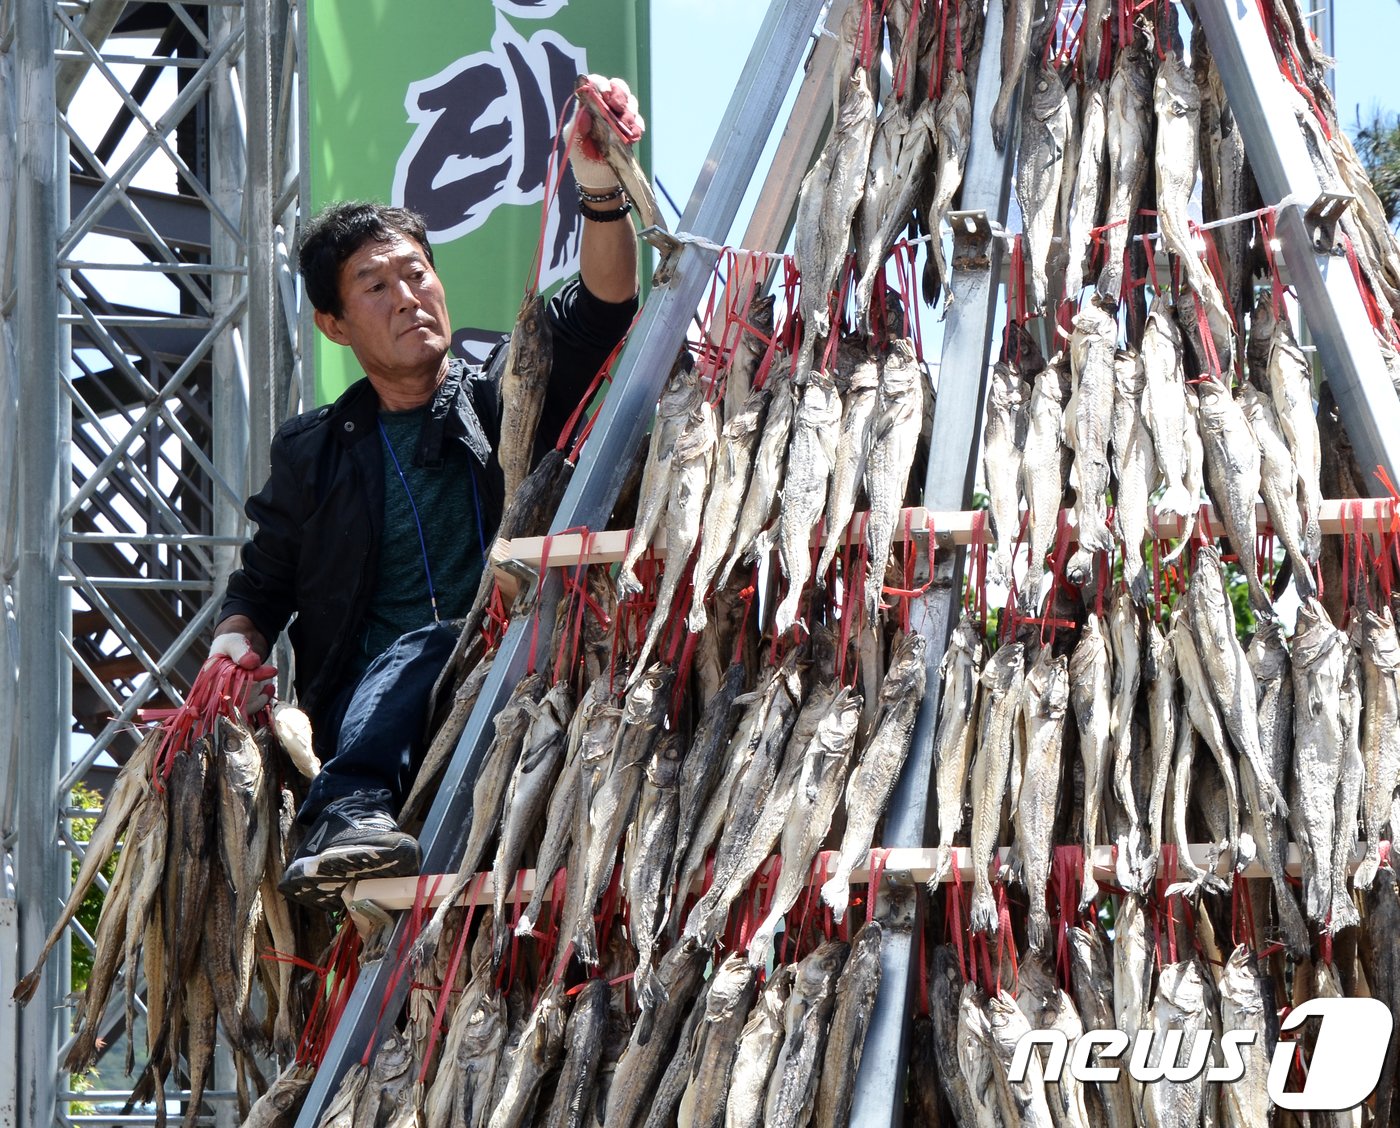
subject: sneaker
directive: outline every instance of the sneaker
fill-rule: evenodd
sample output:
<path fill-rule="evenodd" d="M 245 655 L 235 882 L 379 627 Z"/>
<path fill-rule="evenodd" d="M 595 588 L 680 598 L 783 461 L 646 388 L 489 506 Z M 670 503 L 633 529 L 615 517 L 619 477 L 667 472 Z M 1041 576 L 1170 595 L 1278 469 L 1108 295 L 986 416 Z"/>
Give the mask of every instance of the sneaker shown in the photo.
<path fill-rule="evenodd" d="M 412 876 L 418 874 L 421 857 L 417 840 L 399 829 L 389 810 L 390 792 L 382 789 L 348 795 L 328 804 L 319 814 L 278 884 L 279 892 L 290 899 L 329 911 L 342 907 L 341 892 L 350 881 L 372 877 Z"/>

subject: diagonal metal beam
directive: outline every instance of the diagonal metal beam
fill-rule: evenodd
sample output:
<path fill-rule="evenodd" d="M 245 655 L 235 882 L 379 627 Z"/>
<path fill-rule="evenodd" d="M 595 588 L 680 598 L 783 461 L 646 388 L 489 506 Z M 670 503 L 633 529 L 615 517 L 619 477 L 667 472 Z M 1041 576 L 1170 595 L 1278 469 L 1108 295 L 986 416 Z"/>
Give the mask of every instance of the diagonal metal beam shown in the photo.
<path fill-rule="evenodd" d="M 1374 466 L 1383 466 L 1393 477 L 1400 466 L 1400 432 L 1392 423 L 1400 414 L 1400 404 L 1347 258 L 1315 253 L 1301 205 L 1290 205 L 1278 211 L 1277 231 L 1299 300 L 1364 478 L 1374 497 L 1383 494 L 1382 486 L 1369 475 Z M 1275 205 L 1286 199 L 1316 200 L 1321 189 L 1274 54 L 1254 0 L 1196 0 L 1196 16 L 1204 29 L 1264 201 Z"/>
<path fill-rule="evenodd" d="M 61 257 L 72 257 L 77 242 L 92 229 L 110 204 L 109 198 L 128 187 L 132 179 L 149 158 L 157 145 L 156 138 L 147 133 L 114 173 L 110 173 L 106 182 L 64 232 L 58 251 Z M 244 42 L 243 28 L 240 24 L 204 61 L 189 83 L 156 124 L 162 136 L 175 128 L 203 96 L 219 72 L 219 67 L 230 54 L 235 54 Z M 211 213 L 236 237 L 242 233 L 221 213 Z"/>
<path fill-rule="evenodd" d="M 100 49 L 120 18 L 126 6 L 126 0 L 90 0 L 79 25 L 82 39 L 96 49 Z M 66 113 L 75 94 L 89 70 L 89 60 L 65 60 L 58 68 L 55 87 L 55 103 L 59 113 Z"/>

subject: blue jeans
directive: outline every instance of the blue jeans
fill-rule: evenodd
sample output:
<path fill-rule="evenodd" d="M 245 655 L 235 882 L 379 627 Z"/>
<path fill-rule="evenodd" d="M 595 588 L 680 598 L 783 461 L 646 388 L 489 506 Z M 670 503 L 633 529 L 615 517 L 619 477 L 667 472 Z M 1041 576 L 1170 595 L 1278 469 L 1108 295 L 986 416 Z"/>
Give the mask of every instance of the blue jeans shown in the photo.
<path fill-rule="evenodd" d="M 308 825 L 328 803 L 351 794 L 387 788 L 391 794 L 391 808 L 396 809 L 407 795 L 424 753 L 428 707 L 434 684 L 455 647 L 460 631 L 459 622 L 432 623 L 403 635 L 374 660 L 347 694 L 333 753 L 316 777 L 298 814 L 298 822 Z"/>

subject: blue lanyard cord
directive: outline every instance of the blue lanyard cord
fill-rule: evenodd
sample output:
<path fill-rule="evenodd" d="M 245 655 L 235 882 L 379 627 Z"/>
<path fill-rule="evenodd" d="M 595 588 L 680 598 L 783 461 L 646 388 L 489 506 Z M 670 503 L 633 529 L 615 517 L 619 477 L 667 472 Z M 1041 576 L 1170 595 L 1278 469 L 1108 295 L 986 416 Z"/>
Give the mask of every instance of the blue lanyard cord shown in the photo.
<path fill-rule="evenodd" d="M 471 481 L 472 491 L 480 549 L 484 568 L 488 565 L 488 552 L 481 506 L 476 478 L 475 465 L 468 458 L 468 464 Z"/>
<path fill-rule="evenodd" d="M 415 501 L 381 419 L 378 423 L 379 429 L 392 461 L 410 503 L 420 543 L 429 595 L 435 623 L 440 622 L 423 529 Z"/>

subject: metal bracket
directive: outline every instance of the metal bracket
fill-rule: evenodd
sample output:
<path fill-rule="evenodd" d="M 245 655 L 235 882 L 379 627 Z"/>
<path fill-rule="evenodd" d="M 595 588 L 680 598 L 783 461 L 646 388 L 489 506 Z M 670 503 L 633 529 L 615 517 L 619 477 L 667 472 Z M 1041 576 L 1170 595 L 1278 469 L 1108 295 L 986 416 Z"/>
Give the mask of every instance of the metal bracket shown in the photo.
<path fill-rule="evenodd" d="M 990 265 L 990 248 L 994 235 L 989 217 L 985 210 L 948 212 L 948 219 L 952 228 L 954 240 L 952 266 L 955 271 L 986 270 Z"/>
<path fill-rule="evenodd" d="M 1323 190 L 1305 213 L 1304 221 L 1316 253 L 1337 256 L 1344 254 L 1344 250 L 1336 235 L 1336 226 L 1350 204 L 1357 199 L 1353 194 Z"/>
<path fill-rule="evenodd" d="M 518 586 L 512 606 L 511 615 L 527 614 L 534 609 L 539 593 L 540 575 L 537 570 L 524 562 L 512 557 L 493 563 L 496 571 L 504 574 Z"/>
<path fill-rule="evenodd" d="M 643 228 L 638 234 L 639 238 L 656 248 L 662 256 L 652 279 L 653 287 L 663 287 L 668 285 L 674 275 L 675 260 L 683 246 L 683 242 L 660 225 Z"/>

